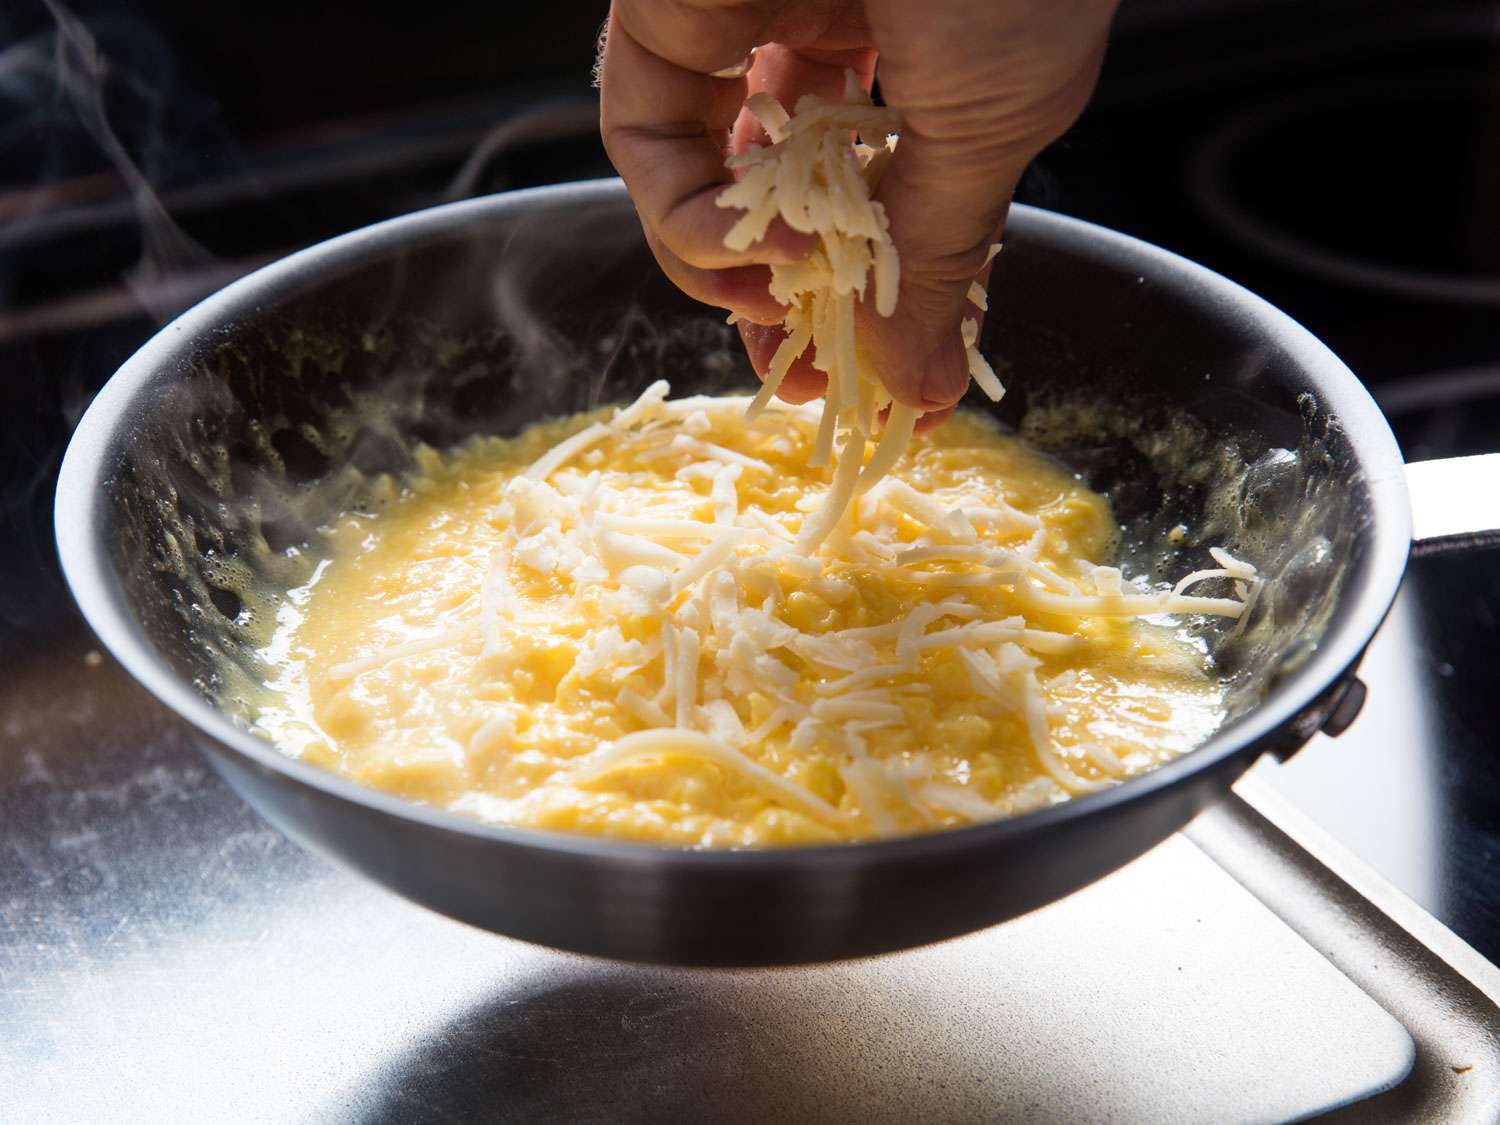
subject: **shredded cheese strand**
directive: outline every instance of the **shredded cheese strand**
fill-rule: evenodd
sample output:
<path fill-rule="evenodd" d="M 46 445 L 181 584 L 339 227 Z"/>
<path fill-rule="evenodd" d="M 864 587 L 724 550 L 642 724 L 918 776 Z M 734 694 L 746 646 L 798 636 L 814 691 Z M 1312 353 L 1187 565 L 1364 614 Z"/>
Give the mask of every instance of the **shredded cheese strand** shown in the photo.
<path fill-rule="evenodd" d="M 776 216 L 796 231 L 818 235 L 817 247 L 805 261 L 771 266 L 770 294 L 789 308 L 784 320 L 786 334 L 745 417 L 755 419 L 780 388 L 793 362 L 812 344 L 814 367 L 828 374 L 822 414 L 809 465 L 828 466 L 834 458 L 841 428 L 873 437 L 875 413 L 890 406 L 886 430 L 870 462 L 852 489 L 830 487 L 825 515 L 814 524 L 823 538 L 836 526 L 854 495 L 868 491 L 894 468 L 909 443 L 919 411 L 894 402 L 860 359 L 855 333 L 855 300 L 864 301 L 872 281 L 875 312 L 885 318 L 894 314 L 899 287 L 899 255 L 890 236 L 884 208 L 871 197 L 895 144 L 899 118 L 890 110 L 873 106 L 853 71 L 846 71 L 843 105 L 804 96 L 792 115 L 766 91 L 753 94 L 744 105 L 760 122 L 773 142 L 727 158 L 726 163 L 740 178 L 717 197 L 716 205 L 745 212 L 725 237 L 726 247 L 742 251 L 763 237 Z M 959 328 L 971 376 L 990 399 L 997 402 L 1005 391 L 977 346 L 978 321 L 964 320 Z M 988 295 L 975 281 L 968 296 L 982 310 L 988 307 Z M 878 146 L 865 142 L 872 136 L 883 140 Z"/>
<path fill-rule="evenodd" d="M 582 637 L 557 690 L 596 691 L 610 683 L 621 720 L 641 726 L 583 760 L 567 779 L 587 782 L 636 757 L 688 755 L 715 761 L 777 803 L 829 823 L 861 816 L 882 832 L 898 830 L 897 812 L 934 824 L 939 814 L 984 819 L 1050 799 L 1041 791 L 994 805 L 961 786 L 930 780 L 914 787 L 868 754 L 868 734 L 908 722 L 907 707 L 932 689 L 918 679 L 925 660 L 955 657 L 979 700 L 1021 719 L 1050 793 L 1084 793 L 1116 781 L 1127 770 L 1116 754 L 1084 740 L 1060 749 L 1051 736 L 1049 699 L 1071 682 L 1058 676 L 1044 687 L 1037 678 L 1040 657 L 1073 652 L 1086 643 L 1080 635 L 1035 628 L 1020 614 L 999 620 L 963 594 L 965 587 L 1004 586 L 1003 599 L 1024 612 L 1076 618 L 1181 614 L 1242 615 L 1264 585 L 1254 566 L 1212 547 L 1214 567 L 1192 571 L 1168 590 L 1139 593 L 1115 566 L 1085 567 L 1078 583 L 1037 561 L 1045 532 L 1040 520 L 989 496 L 987 505 L 970 502 L 965 491 L 927 493 L 886 472 L 900 462 L 918 415 L 896 404 L 867 464 L 866 399 L 843 394 L 838 426 L 839 452 L 827 491 L 804 506 L 801 526 L 787 526 L 750 501 L 755 489 L 778 487 L 773 451 L 790 425 L 806 443 L 816 412 L 769 401 L 762 410 L 771 421 L 735 450 L 705 438 L 750 400 L 702 397 L 670 401 L 660 380 L 634 402 L 561 442 L 506 485 L 496 516 L 509 521 L 480 583 L 478 616 L 440 635 L 399 644 L 330 668 L 330 679 L 351 679 L 383 664 L 481 634 L 485 658 L 495 658 L 543 611 L 528 606 L 519 573 L 541 575 L 565 605 L 599 597 L 607 624 Z M 917 585 L 955 588 L 881 624 L 820 633 L 800 631 L 781 620 L 786 582 L 801 583 L 835 606 L 855 596 L 859 566 Z M 790 753 L 842 740 L 851 758 L 838 771 L 846 789 L 842 810 L 755 759 L 759 746 L 785 728 Z M 607 439 L 673 483 L 678 499 L 637 508 L 599 472 L 567 470 L 568 463 Z M 487 753 L 515 736 L 515 719 L 508 713 L 490 717 L 467 741 L 470 753 Z M 1203 598 L 1187 591 L 1212 578 L 1231 584 L 1237 597 Z M 658 631 L 630 641 L 622 633 L 621 613 L 636 614 Z M 735 701 L 759 692 L 770 708 L 755 725 Z M 1033 531 L 1026 545 L 1012 550 L 994 542 Z M 845 355 L 847 338 L 839 337 L 830 356 Z"/>
<path fill-rule="evenodd" d="M 722 766 L 739 775 L 770 797 L 826 823 L 840 823 L 844 815 L 826 801 L 805 789 L 796 785 L 723 743 L 706 735 L 686 730 L 650 730 L 624 736 L 591 755 L 566 776 L 571 784 L 583 783 L 597 778 L 631 761 L 647 757 L 678 755 L 701 758 Z"/>

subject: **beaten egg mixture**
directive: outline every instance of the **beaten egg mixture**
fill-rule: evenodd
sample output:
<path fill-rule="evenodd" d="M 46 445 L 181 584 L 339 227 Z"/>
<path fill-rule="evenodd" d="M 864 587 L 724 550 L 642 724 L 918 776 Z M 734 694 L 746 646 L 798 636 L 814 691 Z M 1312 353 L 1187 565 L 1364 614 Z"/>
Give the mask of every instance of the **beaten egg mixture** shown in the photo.
<path fill-rule="evenodd" d="M 402 494 L 373 513 L 350 513 L 332 530 L 332 550 L 306 585 L 287 594 L 265 659 L 274 672 L 258 712 L 258 729 L 289 754 L 423 803 L 494 822 L 677 845 L 764 846 L 828 843 L 954 827 L 1047 805 L 1151 768 L 1198 744 L 1221 719 L 1221 692 L 1199 647 L 1155 612 L 1229 612 L 1237 601 L 1183 595 L 1186 583 L 1209 575 L 1240 581 L 1251 569 L 1223 555 L 1227 570 L 1197 572 L 1171 593 L 1138 591 L 1107 566 L 1118 534 L 1108 504 L 1067 471 L 976 416 L 957 415 L 935 432 L 915 438 L 889 476 L 856 498 L 814 559 L 797 553 L 797 532 L 830 486 L 830 469 L 807 466 L 818 413 L 779 403 L 747 424 L 743 399 L 664 400 L 662 384 L 633 406 L 535 425 L 515 438 L 479 440 L 445 456 L 426 450 Z"/>

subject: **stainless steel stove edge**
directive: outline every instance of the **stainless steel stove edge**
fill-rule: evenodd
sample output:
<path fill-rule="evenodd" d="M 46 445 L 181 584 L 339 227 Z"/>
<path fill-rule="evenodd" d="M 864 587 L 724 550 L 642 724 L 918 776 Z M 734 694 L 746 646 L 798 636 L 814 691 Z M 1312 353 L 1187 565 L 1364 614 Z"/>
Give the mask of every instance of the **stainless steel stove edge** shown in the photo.
<path fill-rule="evenodd" d="M 1491 1123 L 1500 1119 L 1500 970 L 1326 833 L 1260 777 L 1242 777 L 1231 796 L 1193 821 L 1184 835 L 1408 1029 L 1416 1046 L 1415 1063 L 1406 1078 L 1386 1092 L 1324 1116 L 1323 1121 L 1393 1122 L 1428 1121 Z"/>

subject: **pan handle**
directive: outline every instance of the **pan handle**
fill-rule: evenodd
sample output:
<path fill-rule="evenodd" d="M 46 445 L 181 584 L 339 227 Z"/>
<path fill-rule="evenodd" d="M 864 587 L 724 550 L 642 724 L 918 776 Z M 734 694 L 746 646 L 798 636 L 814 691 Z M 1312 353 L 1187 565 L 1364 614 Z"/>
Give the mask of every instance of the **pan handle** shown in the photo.
<path fill-rule="evenodd" d="M 1425 556 L 1475 548 L 1500 545 L 1500 453 L 1408 463 L 1405 469 L 1413 520 L 1413 556 Z"/>

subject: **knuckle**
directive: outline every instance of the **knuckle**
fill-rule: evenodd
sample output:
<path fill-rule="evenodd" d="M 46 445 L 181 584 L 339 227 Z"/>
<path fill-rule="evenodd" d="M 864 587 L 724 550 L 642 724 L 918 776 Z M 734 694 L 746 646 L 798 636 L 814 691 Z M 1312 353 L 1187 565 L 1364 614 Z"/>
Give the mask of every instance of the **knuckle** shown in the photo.
<path fill-rule="evenodd" d="M 916 302 L 929 302 L 950 305 L 955 292 L 964 292 L 983 266 L 991 239 L 988 234 L 978 241 L 954 248 L 935 247 L 902 257 L 902 300 L 906 299 L 909 293 Z"/>

